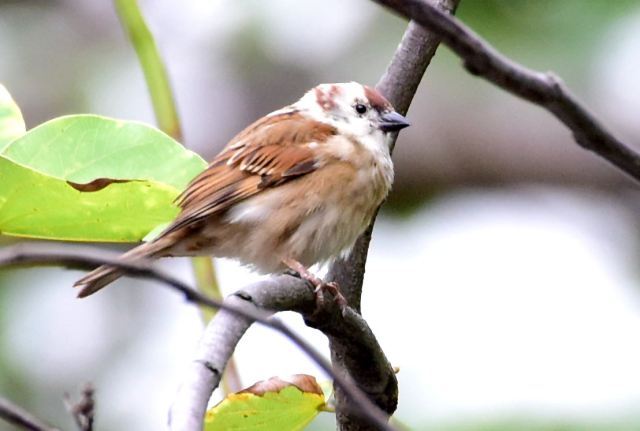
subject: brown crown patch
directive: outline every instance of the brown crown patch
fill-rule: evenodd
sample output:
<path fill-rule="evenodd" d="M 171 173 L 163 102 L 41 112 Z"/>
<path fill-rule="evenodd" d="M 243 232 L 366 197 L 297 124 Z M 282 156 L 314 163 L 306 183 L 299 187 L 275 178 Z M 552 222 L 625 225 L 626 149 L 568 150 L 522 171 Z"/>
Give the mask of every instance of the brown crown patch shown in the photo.
<path fill-rule="evenodd" d="M 365 96 L 366 96 L 371 106 L 375 109 L 379 111 L 383 111 L 388 110 L 393 108 L 390 102 L 379 92 L 375 89 L 371 87 L 365 85 L 364 88 L 365 92 Z"/>

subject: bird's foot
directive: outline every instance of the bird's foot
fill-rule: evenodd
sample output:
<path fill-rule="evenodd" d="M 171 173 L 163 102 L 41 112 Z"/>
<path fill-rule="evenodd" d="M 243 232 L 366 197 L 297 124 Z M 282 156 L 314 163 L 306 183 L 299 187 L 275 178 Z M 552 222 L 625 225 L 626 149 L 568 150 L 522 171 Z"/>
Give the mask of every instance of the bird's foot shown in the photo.
<path fill-rule="evenodd" d="M 314 292 L 316 296 L 316 304 L 319 309 L 324 303 L 324 291 L 326 291 L 333 295 L 334 301 L 344 315 L 344 311 L 348 305 L 346 298 L 342 294 L 338 285 L 336 282 L 323 282 L 315 287 Z"/>
<path fill-rule="evenodd" d="M 313 314 L 318 313 L 324 306 L 324 291 L 328 292 L 334 297 L 334 301 L 343 314 L 348 304 L 347 300 L 342 294 L 337 283 L 333 282 L 325 282 L 321 279 L 312 273 L 303 265 L 299 262 L 293 259 L 284 259 L 283 262 L 292 272 L 312 285 L 316 304 L 316 310 Z"/>

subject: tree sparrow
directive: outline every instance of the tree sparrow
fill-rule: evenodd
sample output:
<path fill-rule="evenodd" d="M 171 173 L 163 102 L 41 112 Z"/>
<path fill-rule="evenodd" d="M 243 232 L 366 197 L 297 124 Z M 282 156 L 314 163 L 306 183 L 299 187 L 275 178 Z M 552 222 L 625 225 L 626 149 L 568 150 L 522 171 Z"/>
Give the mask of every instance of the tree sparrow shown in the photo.
<path fill-rule="evenodd" d="M 314 285 L 318 294 L 322 288 L 331 288 L 338 299 L 342 298 L 335 285 L 326 285 L 307 270 L 309 266 L 346 254 L 369 224 L 377 208 L 388 194 L 394 175 L 387 133 L 397 131 L 410 125 L 377 90 L 351 81 L 350 83 L 317 85 L 294 104 L 273 112 L 258 120 L 236 136 L 190 184 L 177 200 L 182 212 L 157 238 L 124 254 L 121 259 L 135 260 L 171 256 L 209 255 L 234 258 L 263 273 L 273 273 L 290 269 Z M 74 286 L 81 286 L 78 297 L 86 297 L 123 275 L 117 268 L 101 266 L 76 282 Z"/>

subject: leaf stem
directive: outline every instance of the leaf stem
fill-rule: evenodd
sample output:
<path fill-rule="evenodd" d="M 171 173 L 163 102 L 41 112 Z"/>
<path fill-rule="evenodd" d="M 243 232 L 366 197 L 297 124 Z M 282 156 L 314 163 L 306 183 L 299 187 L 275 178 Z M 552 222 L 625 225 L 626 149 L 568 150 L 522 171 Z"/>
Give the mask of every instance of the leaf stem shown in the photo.
<path fill-rule="evenodd" d="M 115 7 L 122 24 L 135 50 L 143 71 L 152 101 L 154 111 L 159 128 L 177 140 L 181 140 L 182 134 L 178 115 L 166 70 L 154 39 L 141 13 L 137 0 L 114 0 Z"/>
<path fill-rule="evenodd" d="M 206 256 L 199 256 L 191 258 L 192 267 L 194 274 L 196 284 L 201 292 L 209 296 L 221 299 L 222 296 L 211 257 Z M 209 322 L 214 316 L 217 310 L 213 310 L 210 308 L 206 307 L 201 309 L 201 313 L 204 323 Z"/>

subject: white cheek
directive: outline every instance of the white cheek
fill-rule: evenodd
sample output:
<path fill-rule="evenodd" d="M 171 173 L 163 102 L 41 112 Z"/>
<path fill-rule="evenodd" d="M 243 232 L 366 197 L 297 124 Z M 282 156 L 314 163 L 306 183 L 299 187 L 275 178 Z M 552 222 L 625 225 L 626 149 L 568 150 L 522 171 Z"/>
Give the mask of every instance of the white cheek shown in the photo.
<path fill-rule="evenodd" d="M 370 123 L 367 119 L 363 118 L 356 117 L 351 119 L 351 121 L 345 122 L 341 125 L 341 129 L 347 133 L 359 137 L 366 136 L 371 134 L 373 130 Z"/>
<path fill-rule="evenodd" d="M 374 129 L 369 133 L 360 137 L 360 142 L 370 151 L 377 154 L 389 154 L 389 143 L 388 138 L 381 130 Z"/>

